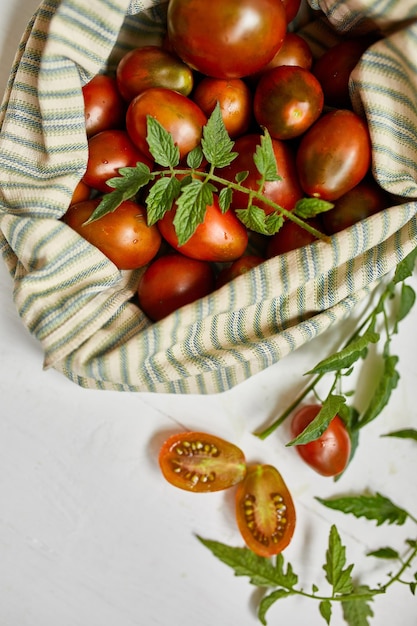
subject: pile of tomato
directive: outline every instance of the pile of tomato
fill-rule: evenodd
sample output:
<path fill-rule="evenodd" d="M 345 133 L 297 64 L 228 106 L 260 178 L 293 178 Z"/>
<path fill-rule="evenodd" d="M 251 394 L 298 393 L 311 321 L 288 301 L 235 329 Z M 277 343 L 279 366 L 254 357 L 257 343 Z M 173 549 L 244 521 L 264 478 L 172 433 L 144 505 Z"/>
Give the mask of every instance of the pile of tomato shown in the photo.
<path fill-rule="evenodd" d="M 224 123 L 237 155 L 232 164 L 221 169 L 221 177 L 232 182 L 244 171 L 241 184 L 248 189 L 258 189 L 259 174 L 253 157 L 265 128 L 270 133 L 280 180 L 265 182 L 262 189 L 264 197 L 290 212 L 303 196 L 331 201 L 335 207 L 310 221 L 317 229 L 329 236 L 386 207 L 389 199 L 371 176 L 371 142 L 366 122 L 352 110 L 348 89 L 349 74 L 371 41 L 368 37 L 343 41 L 315 61 L 306 40 L 289 28 L 300 7 L 300 0 L 234 0 L 169 0 L 166 38 L 161 45 L 138 47 L 123 55 L 114 75 L 99 74 L 83 87 L 88 151 L 87 168 L 63 220 L 103 252 L 121 270 L 144 268 L 137 291 L 138 305 L 154 321 L 224 285 L 228 281 L 269 258 L 314 241 L 314 235 L 287 218 L 278 233 L 268 236 L 253 232 L 239 220 L 236 211 L 247 204 L 247 195 L 234 191 L 229 211 L 222 212 L 215 193 L 213 204 L 207 206 L 205 218 L 185 244 L 179 245 L 174 225 L 175 203 L 156 224 L 147 224 L 146 189 L 96 221 L 86 223 L 105 193 L 112 191 L 106 181 L 119 175 L 119 169 L 143 163 L 152 171 L 156 164 L 147 144 L 147 117 L 152 116 L 170 133 L 180 152 L 181 162 L 186 167 L 186 156 L 201 142 L 203 128 L 218 102 Z M 270 204 L 256 203 L 268 215 Z"/>

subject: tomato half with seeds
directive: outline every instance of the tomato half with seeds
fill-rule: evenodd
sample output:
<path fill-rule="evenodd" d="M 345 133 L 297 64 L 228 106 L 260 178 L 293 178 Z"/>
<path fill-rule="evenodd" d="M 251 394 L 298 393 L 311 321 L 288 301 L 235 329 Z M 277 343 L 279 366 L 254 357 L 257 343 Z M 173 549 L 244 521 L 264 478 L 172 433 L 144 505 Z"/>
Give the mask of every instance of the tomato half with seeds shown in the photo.
<path fill-rule="evenodd" d="M 175 487 L 188 491 L 200 493 L 220 491 L 229 488 L 243 480 L 246 473 L 246 462 L 244 454 L 239 447 L 223 439 L 207 433 L 197 432 L 184 432 L 170 436 L 161 447 L 159 455 L 159 466 L 166 480 Z"/>
<path fill-rule="evenodd" d="M 293 536 L 296 520 L 296 512 L 291 494 L 280 473 L 274 466 L 261 464 L 248 467 L 244 480 L 238 485 L 236 493 L 236 518 L 239 530 L 247 546 L 259 556 L 268 557 L 278 554 L 287 547 Z"/>
<path fill-rule="evenodd" d="M 296 450 L 300 456 L 310 467 L 323 476 L 336 476 L 344 471 L 349 461 L 351 450 L 351 442 L 350 437 L 344 423 L 337 414 L 331 421 L 326 429 L 320 437 L 308 443 L 296 446 Z M 292 436 L 296 437 L 316 418 L 321 409 L 321 405 L 317 404 L 311 404 L 303 407 L 296 412 L 292 418 L 291 427 Z"/>

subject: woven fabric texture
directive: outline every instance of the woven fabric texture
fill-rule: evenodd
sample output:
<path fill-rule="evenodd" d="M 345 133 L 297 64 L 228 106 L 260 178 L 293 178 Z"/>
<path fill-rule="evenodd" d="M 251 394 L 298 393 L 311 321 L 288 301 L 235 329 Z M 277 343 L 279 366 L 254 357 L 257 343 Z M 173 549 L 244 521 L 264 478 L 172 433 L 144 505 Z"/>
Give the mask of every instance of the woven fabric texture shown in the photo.
<path fill-rule="evenodd" d="M 74 188 L 86 168 L 87 149 L 81 88 L 95 73 L 114 68 L 119 58 L 131 47 L 158 40 L 163 36 L 167 2 L 128 0 L 47 0 L 40 5 L 21 41 L 0 111 L 0 249 L 14 282 L 14 301 L 25 326 L 40 342 L 44 352 L 44 368 L 54 367 L 80 386 L 99 389 L 175 393 L 215 393 L 227 390 L 276 362 L 350 313 L 354 306 L 417 245 L 416 129 L 417 33 L 412 18 L 417 15 L 415 3 L 380 1 L 310 2 L 313 9 L 320 9 L 324 17 L 310 33 L 317 43 L 329 24 L 344 33 L 354 27 L 380 27 L 387 36 L 367 51 L 352 76 L 352 95 L 355 107 L 367 117 L 372 136 L 374 174 L 382 186 L 399 197 L 394 206 L 332 237 L 330 244 L 319 241 L 300 250 L 273 258 L 207 297 L 185 307 L 157 323 L 151 323 L 131 301 L 141 272 L 120 272 L 108 259 L 59 220 L 68 206 Z"/>

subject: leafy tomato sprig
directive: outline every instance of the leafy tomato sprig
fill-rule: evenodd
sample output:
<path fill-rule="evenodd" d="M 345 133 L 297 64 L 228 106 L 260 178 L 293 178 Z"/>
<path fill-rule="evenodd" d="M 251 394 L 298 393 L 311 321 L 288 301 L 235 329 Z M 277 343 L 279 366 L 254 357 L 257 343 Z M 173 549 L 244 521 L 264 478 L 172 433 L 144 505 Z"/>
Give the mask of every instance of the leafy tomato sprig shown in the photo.
<path fill-rule="evenodd" d="M 179 245 L 183 245 L 193 234 L 196 228 L 204 219 L 207 206 L 213 204 L 213 194 L 218 193 L 220 207 L 223 212 L 229 210 L 235 190 L 248 195 L 247 208 L 237 210 L 236 215 L 248 229 L 266 235 L 272 235 L 280 229 L 285 218 L 293 221 L 319 239 L 327 241 L 328 237 L 304 220 L 333 208 L 333 203 L 315 198 L 302 198 L 296 204 L 293 211 L 289 211 L 264 196 L 262 190 L 265 182 L 280 180 L 270 135 L 265 128 L 253 157 L 255 165 L 260 175 L 257 189 L 249 189 L 242 184 L 249 172 L 241 172 L 236 175 L 234 183 L 218 175 L 219 169 L 229 166 L 238 154 L 233 151 L 234 141 L 228 136 L 218 102 L 203 129 L 201 143 L 187 155 L 186 168 L 180 167 L 180 152 L 170 133 L 152 116 L 147 116 L 147 141 L 155 163 L 164 168 L 151 170 L 144 163 L 137 163 L 135 167 L 119 168 L 120 176 L 109 179 L 106 183 L 115 190 L 105 194 L 87 222 L 92 222 L 115 210 L 124 201 L 135 197 L 141 189 L 151 186 L 145 200 L 149 225 L 156 224 L 175 203 L 177 207 L 174 223 Z M 261 201 L 271 207 L 272 211 L 267 215 L 256 203 Z M 200 169 L 204 159 L 208 164 L 204 172 Z"/>

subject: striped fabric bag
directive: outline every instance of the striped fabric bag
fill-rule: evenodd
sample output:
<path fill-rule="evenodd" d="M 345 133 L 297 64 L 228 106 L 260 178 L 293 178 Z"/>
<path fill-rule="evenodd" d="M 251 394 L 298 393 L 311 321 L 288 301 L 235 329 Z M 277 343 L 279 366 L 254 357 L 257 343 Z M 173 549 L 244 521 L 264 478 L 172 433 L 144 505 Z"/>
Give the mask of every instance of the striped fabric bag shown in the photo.
<path fill-rule="evenodd" d="M 354 72 L 352 90 L 355 106 L 367 116 L 372 137 L 374 174 L 383 187 L 399 197 L 398 204 L 332 237 L 331 244 L 319 241 L 304 248 L 273 258 L 207 297 L 185 307 L 157 323 L 151 323 L 132 301 L 141 271 L 121 272 L 102 254 L 59 220 L 68 206 L 74 188 L 84 171 L 87 155 L 81 87 L 98 72 L 114 69 L 119 58 L 131 47 L 162 39 L 167 4 L 152 0 L 44 0 L 34 16 L 20 44 L 1 109 L 0 160 L 0 247 L 14 282 L 14 301 L 24 324 L 43 346 L 45 368 L 53 367 L 78 384 L 87 388 L 172 393 L 213 393 L 225 391 L 281 359 L 340 320 L 417 244 L 417 136 L 417 20 L 417 4 L 408 0 L 309 0 L 316 20 L 305 29 L 317 48 L 323 45 L 330 25 L 340 32 L 379 26 L 386 37 L 368 50 Z"/>

